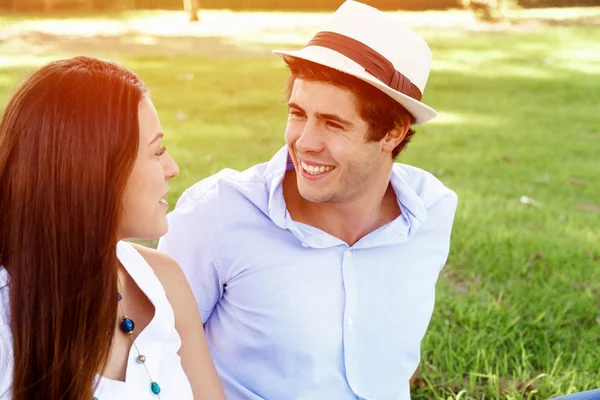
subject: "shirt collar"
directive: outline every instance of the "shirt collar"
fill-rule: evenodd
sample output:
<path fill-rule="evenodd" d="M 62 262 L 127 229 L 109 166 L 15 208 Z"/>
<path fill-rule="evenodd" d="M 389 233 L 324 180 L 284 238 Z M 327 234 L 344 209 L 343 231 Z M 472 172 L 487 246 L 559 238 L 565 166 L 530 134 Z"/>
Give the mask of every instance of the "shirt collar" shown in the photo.
<path fill-rule="evenodd" d="M 288 151 L 287 146 L 283 146 L 272 158 L 268 163 L 265 172 L 266 183 L 269 195 L 268 202 L 268 213 L 271 220 L 279 227 L 286 229 L 286 221 L 287 210 L 283 193 L 282 185 L 285 174 L 288 169 L 288 164 L 291 164 Z"/>
<path fill-rule="evenodd" d="M 394 164 L 390 177 L 390 182 L 395 193 L 402 214 L 393 221 L 381 227 L 357 242 L 353 247 L 370 247 L 401 242 L 405 241 L 414 236 L 420 227 L 427 220 L 427 211 L 423 201 L 411 186 L 407 183 L 405 174 L 398 164 Z M 269 217 L 279 228 L 291 230 L 299 239 L 313 247 L 325 247 L 340 244 L 339 239 L 331 241 L 327 240 L 323 242 L 323 235 L 329 235 L 317 229 L 302 229 L 292 220 L 287 211 L 282 185 L 286 171 L 293 167 L 289 154 L 287 146 L 283 146 L 272 158 L 267 164 L 265 171 L 266 186 L 269 194 L 268 203 L 268 211 Z"/>

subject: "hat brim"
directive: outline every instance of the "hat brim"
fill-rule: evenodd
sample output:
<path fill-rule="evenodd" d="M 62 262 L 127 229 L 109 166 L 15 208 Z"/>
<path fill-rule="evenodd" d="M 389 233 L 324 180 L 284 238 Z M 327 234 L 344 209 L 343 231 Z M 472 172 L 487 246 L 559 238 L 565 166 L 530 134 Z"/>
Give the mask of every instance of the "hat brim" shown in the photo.
<path fill-rule="evenodd" d="M 285 55 L 307 60 L 328 67 L 332 68 L 356 77 L 374 86 L 395 100 L 414 116 L 415 121 L 412 125 L 417 125 L 425 123 L 437 116 L 437 112 L 432 108 L 402 93 L 391 88 L 372 75 L 365 71 L 365 69 L 357 63 L 343 55 L 337 52 L 327 48 L 319 46 L 308 46 L 300 50 L 295 51 L 279 50 L 273 50 L 272 53 L 283 59 Z"/>

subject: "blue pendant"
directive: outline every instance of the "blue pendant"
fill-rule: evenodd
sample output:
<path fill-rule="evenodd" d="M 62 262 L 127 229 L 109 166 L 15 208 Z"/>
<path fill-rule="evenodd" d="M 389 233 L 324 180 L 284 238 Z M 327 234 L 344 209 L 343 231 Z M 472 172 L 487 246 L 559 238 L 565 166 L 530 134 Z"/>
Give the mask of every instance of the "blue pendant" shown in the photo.
<path fill-rule="evenodd" d="M 120 325 L 120 329 L 125 333 L 129 333 L 134 331 L 135 325 L 133 321 L 125 316 L 125 318 L 124 316 Z"/>
<path fill-rule="evenodd" d="M 122 300 L 122 296 L 118 291 L 117 296 L 118 301 L 121 301 Z"/>
<path fill-rule="evenodd" d="M 161 389 L 158 383 L 156 382 L 152 382 L 151 385 L 151 391 L 155 394 L 159 394 L 161 390 Z"/>

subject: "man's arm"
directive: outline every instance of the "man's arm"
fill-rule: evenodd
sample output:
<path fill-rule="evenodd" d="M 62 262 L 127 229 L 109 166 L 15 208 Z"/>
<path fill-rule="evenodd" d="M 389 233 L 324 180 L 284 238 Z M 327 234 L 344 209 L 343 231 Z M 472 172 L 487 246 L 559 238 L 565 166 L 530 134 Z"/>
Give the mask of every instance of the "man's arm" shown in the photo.
<path fill-rule="evenodd" d="M 161 238 L 158 245 L 158 251 L 165 253 L 174 259 L 180 267 L 188 281 L 193 293 L 203 324 L 207 321 L 215 306 L 223 295 L 223 286 L 218 267 L 218 251 L 209 230 L 211 223 L 208 216 L 207 210 L 202 208 L 193 197 L 191 193 L 187 192 L 183 194 L 174 211 L 168 215 L 169 230 L 166 235 Z"/>

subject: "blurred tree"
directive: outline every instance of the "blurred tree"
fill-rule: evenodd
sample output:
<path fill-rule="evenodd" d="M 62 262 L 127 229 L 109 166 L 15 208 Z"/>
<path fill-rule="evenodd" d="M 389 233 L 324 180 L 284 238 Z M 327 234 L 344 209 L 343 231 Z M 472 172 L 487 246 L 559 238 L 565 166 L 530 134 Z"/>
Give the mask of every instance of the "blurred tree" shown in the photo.
<path fill-rule="evenodd" d="M 465 0 L 465 7 L 471 10 L 475 15 L 479 19 L 485 21 L 493 21 L 499 18 L 496 14 L 497 5 L 497 1 L 493 0 Z"/>
<path fill-rule="evenodd" d="M 195 21 L 199 21 L 198 13 L 199 9 L 199 7 L 198 0 L 184 0 L 184 8 L 189 14 L 189 20 L 193 22 Z"/>
<path fill-rule="evenodd" d="M 488 22 L 492 22 L 500 20 L 504 12 L 508 9 L 518 7 L 518 0 L 462 0 L 462 3 L 465 8 L 470 9 L 479 20 Z"/>

